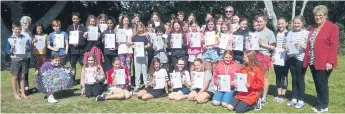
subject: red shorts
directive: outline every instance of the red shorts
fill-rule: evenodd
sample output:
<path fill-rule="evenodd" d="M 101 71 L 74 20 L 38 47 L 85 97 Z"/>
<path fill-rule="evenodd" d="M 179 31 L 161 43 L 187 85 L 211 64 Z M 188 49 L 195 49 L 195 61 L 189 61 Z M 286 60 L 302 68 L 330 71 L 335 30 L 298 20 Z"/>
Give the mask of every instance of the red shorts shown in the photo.
<path fill-rule="evenodd" d="M 272 67 L 271 57 L 266 55 L 261 54 L 260 52 L 256 51 L 257 56 L 258 60 L 261 64 L 264 70 L 268 69 Z"/>

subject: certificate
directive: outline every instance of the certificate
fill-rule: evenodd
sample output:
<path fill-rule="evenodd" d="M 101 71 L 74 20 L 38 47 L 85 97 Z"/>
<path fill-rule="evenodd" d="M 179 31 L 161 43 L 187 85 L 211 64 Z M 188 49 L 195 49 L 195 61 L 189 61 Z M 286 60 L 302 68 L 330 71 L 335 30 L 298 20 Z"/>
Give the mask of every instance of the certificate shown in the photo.
<path fill-rule="evenodd" d="M 219 85 L 218 91 L 226 92 L 230 92 L 231 90 L 230 82 L 231 84 L 230 79 L 230 75 L 218 75 L 218 79 Z"/>
<path fill-rule="evenodd" d="M 115 48 L 115 34 L 105 34 L 105 48 Z"/>
<path fill-rule="evenodd" d="M 249 33 L 249 40 L 248 38 L 249 42 L 248 40 L 249 45 L 248 46 L 248 50 L 259 50 L 260 48 L 259 42 L 259 38 L 257 33 Z"/>
<path fill-rule="evenodd" d="M 190 33 L 190 47 L 196 48 L 200 48 L 201 46 L 201 38 L 200 33 L 194 32 L 196 33 Z"/>
<path fill-rule="evenodd" d="M 211 45 L 215 45 L 216 43 L 216 38 L 215 40 L 216 34 L 213 30 L 213 32 L 206 32 L 205 35 L 205 42 L 207 46 Z"/>
<path fill-rule="evenodd" d="M 99 24 L 100 31 L 103 33 L 103 31 L 104 31 L 108 28 L 107 24 Z"/>
<path fill-rule="evenodd" d="M 231 24 L 230 27 L 232 32 L 238 31 L 237 30 L 239 27 L 239 25 L 237 24 Z"/>
<path fill-rule="evenodd" d="M 274 60 L 275 58 L 274 63 L 275 65 L 284 66 L 285 64 L 285 59 L 286 53 L 285 49 L 281 48 L 275 48 Z"/>
<path fill-rule="evenodd" d="M 182 87 L 181 73 L 180 72 L 176 72 L 174 73 L 170 73 L 172 84 L 173 82 L 173 88 L 182 88 Z"/>
<path fill-rule="evenodd" d="M 64 47 L 65 43 L 64 35 L 62 34 L 54 34 L 54 38 L 55 36 L 54 41 L 56 48 L 64 48 L 65 46 Z"/>
<path fill-rule="evenodd" d="M 97 41 L 98 39 L 98 27 L 88 27 L 89 31 L 88 30 L 89 36 L 88 40 L 91 41 Z"/>
<path fill-rule="evenodd" d="M 199 89 L 203 88 L 204 84 L 204 72 L 194 72 L 192 73 L 193 81 L 193 88 L 201 88 Z"/>
<path fill-rule="evenodd" d="M 182 38 L 182 34 L 171 34 L 171 38 L 172 48 L 182 48 L 182 42 L 183 42 Z"/>
<path fill-rule="evenodd" d="M 118 29 L 116 33 L 117 38 L 117 42 L 120 43 L 126 43 L 127 42 L 127 38 L 126 31 L 123 29 Z"/>
<path fill-rule="evenodd" d="M 85 73 L 86 83 L 87 83 L 91 84 L 96 82 L 96 80 L 94 76 L 95 76 L 95 72 L 96 72 L 94 68 L 85 68 L 85 72 L 84 75 Z"/>
<path fill-rule="evenodd" d="M 14 45 L 13 54 L 25 54 L 26 50 L 25 48 L 26 44 L 25 40 L 26 42 L 25 38 L 10 38 L 12 39 L 8 39 L 8 43 L 9 41 L 11 45 Z"/>
<path fill-rule="evenodd" d="M 34 44 L 37 50 L 38 49 L 40 50 L 45 49 L 46 42 L 46 38 L 43 36 L 38 36 L 36 35 L 35 37 L 37 42 L 34 43 Z"/>
<path fill-rule="evenodd" d="M 69 44 L 78 44 L 79 42 L 79 31 L 70 31 L 70 32 L 69 36 L 70 34 L 69 39 Z"/>
<path fill-rule="evenodd" d="M 157 50 L 159 50 L 163 49 L 164 46 L 164 42 L 161 36 L 157 36 L 155 37 L 154 37 L 153 41 L 153 45 L 157 47 Z"/>
<path fill-rule="evenodd" d="M 156 72 L 152 75 L 155 77 L 155 84 L 154 89 L 163 89 L 165 86 L 165 77 L 164 72 L 162 72 L 158 71 L 160 72 Z"/>
<path fill-rule="evenodd" d="M 125 79 L 126 81 L 125 76 L 126 78 L 125 70 L 126 69 L 118 69 L 114 71 L 115 74 L 116 84 L 125 84 Z"/>
<path fill-rule="evenodd" d="M 288 47 L 288 53 L 289 55 L 294 54 L 298 54 L 299 52 L 299 51 L 296 46 L 296 43 L 298 43 L 294 40 L 290 38 L 287 38 L 287 40 L 286 44 Z"/>
<path fill-rule="evenodd" d="M 248 92 L 248 88 L 246 87 L 247 81 L 247 74 L 237 73 L 235 73 L 235 80 L 237 85 L 237 89 L 235 90 L 243 92 Z"/>
<path fill-rule="evenodd" d="M 229 44 L 229 35 L 225 34 L 222 33 L 220 39 L 219 38 L 219 43 L 218 47 L 222 49 L 226 50 Z M 232 50 L 231 48 L 230 50 Z"/>
<path fill-rule="evenodd" d="M 134 47 L 135 51 L 134 49 L 135 52 L 134 53 L 135 57 L 144 57 L 145 56 L 144 47 L 144 42 L 134 42 Z"/>
<path fill-rule="evenodd" d="M 243 48 L 244 45 L 242 44 L 244 44 L 243 39 L 244 37 L 240 35 L 234 35 L 234 44 L 233 45 L 234 49 L 233 50 L 243 51 L 244 46 Z"/>
<path fill-rule="evenodd" d="M 154 22 L 154 23 L 156 27 L 159 26 L 160 26 L 160 22 L 156 21 L 158 22 Z"/>

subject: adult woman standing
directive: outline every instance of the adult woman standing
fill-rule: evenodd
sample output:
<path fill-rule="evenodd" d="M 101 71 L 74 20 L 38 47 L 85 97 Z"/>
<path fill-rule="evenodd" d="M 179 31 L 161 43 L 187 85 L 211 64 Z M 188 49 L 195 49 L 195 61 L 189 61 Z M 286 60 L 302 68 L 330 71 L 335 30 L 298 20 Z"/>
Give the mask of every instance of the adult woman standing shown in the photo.
<path fill-rule="evenodd" d="M 329 94 L 328 79 L 333 69 L 337 67 L 337 54 L 338 50 L 339 30 L 338 26 L 334 24 L 327 20 L 328 12 L 328 8 L 323 5 L 319 5 L 314 7 L 313 11 L 314 17 L 316 24 L 311 27 L 306 47 L 303 66 L 305 67 L 309 66 L 313 77 L 317 94 L 316 105 L 311 109 L 315 112 L 327 112 L 328 110 L 329 98 Z"/>

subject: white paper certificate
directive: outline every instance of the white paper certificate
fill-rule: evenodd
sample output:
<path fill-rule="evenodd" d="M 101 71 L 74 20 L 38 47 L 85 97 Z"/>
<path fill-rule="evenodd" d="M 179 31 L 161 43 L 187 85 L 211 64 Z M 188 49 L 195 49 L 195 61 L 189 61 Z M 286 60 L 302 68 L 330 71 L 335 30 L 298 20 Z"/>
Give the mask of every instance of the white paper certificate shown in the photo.
<path fill-rule="evenodd" d="M 89 36 L 88 40 L 91 41 L 97 41 L 98 39 L 98 27 L 88 27 L 89 31 L 88 30 Z"/>
<path fill-rule="evenodd" d="M 176 72 L 174 73 L 170 73 L 172 84 L 173 82 L 173 88 L 182 88 L 182 87 L 181 73 L 180 72 Z"/>
<path fill-rule="evenodd" d="M 160 26 L 160 22 L 156 21 L 154 23 L 156 27 L 159 26 Z"/>
<path fill-rule="evenodd" d="M 234 44 L 233 45 L 234 49 L 233 50 L 243 51 L 243 47 L 244 49 L 243 45 L 244 47 L 243 43 L 244 44 L 243 40 L 243 36 L 241 35 L 234 35 Z"/>
<path fill-rule="evenodd" d="M 204 72 L 194 72 L 192 73 L 193 81 L 193 88 L 203 88 L 204 84 Z"/>
<path fill-rule="evenodd" d="M 285 64 L 285 59 L 286 53 L 285 49 L 281 48 L 275 48 L 275 52 L 274 57 L 275 61 L 274 62 L 275 65 L 284 66 Z"/>
<path fill-rule="evenodd" d="M 43 36 L 38 36 L 36 35 L 35 37 L 37 42 L 34 43 L 34 44 L 37 50 L 38 49 L 40 50 L 45 49 L 46 42 L 46 38 Z"/>
<path fill-rule="evenodd" d="M 103 30 L 104 32 L 107 28 L 108 27 L 107 24 L 99 24 L 100 31 L 103 33 Z"/>
<path fill-rule="evenodd" d="M 79 42 L 79 31 L 70 31 L 70 32 L 69 36 L 70 34 L 69 39 L 69 44 L 78 44 Z"/>
<path fill-rule="evenodd" d="M 144 42 L 134 42 L 134 46 L 135 52 L 134 53 L 135 57 L 144 57 L 145 56 L 144 47 Z"/>
<path fill-rule="evenodd" d="M 218 80 L 220 88 L 219 86 L 218 90 L 224 92 L 230 92 L 231 90 L 231 86 L 230 85 L 231 81 L 230 80 L 230 76 L 228 75 L 218 75 Z"/>
<path fill-rule="evenodd" d="M 117 42 L 120 43 L 126 43 L 127 42 L 127 38 L 126 31 L 123 29 L 118 29 L 116 33 L 117 38 Z"/>
<path fill-rule="evenodd" d="M 155 85 L 154 89 L 163 89 L 165 86 L 165 77 L 164 72 L 157 71 L 159 72 L 156 72 L 153 74 L 155 78 Z"/>
<path fill-rule="evenodd" d="M 259 50 L 260 48 L 259 42 L 259 38 L 257 34 L 255 33 L 249 33 L 249 37 L 248 41 L 249 39 L 248 44 L 249 42 L 248 50 Z"/>
<path fill-rule="evenodd" d="M 182 44 L 183 40 L 182 38 L 182 34 L 171 34 L 171 38 L 172 48 L 182 48 Z"/>
<path fill-rule="evenodd" d="M 153 45 L 157 47 L 157 50 L 159 50 L 163 49 L 164 43 L 164 42 L 161 36 L 157 36 L 155 37 L 154 37 L 153 41 Z"/>
<path fill-rule="evenodd" d="M 190 47 L 197 48 L 201 47 L 201 38 L 200 33 L 194 32 L 196 33 L 190 33 Z"/>
<path fill-rule="evenodd" d="M 229 35 L 225 34 L 222 33 L 220 39 L 219 38 L 219 43 L 218 47 L 222 49 L 226 50 L 229 44 Z"/>
<path fill-rule="evenodd" d="M 126 78 L 125 70 L 126 69 L 118 69 L 114 71 L 115 74 L 116 84 L 125 84 L 125 79 L 126 81 L 125 76 Z"/>
<path fill-rule="evenodd" d="M 235 90 L 243 92 L 248 92 L 248 88 L 246 87 L 247 81 L 247 74 L 237 73 L 235 73 L 235 80 L 237 85 L 237 89 Z"/>
<path fill-rule="evenodd" d="M 291 39 L 292 38 L 286 38 L 288 39 L 286 43 L 286 44 L 288 47 L 288 53 L 289 55 L 294 54 L 298 54 L 299 52 L 299 51 L 296 46 L 295 44 L 298 43 L 296 41 Z"/>
<path fill-rule="evenodd" d="M 115 48 L 115 34 L 105 34 L 105 48 Z"/>
<path fill-rule="evenodd" d="M 64 35 L 62 34 L 54 34 L 54 38 L 55 36 L 54 41 L 56 48 L 64 48 L 65 42 Z"/>
<path fill-rule="evenodd" d="M 15 45 L 14 46 L 13 54 L 25 54 L 26 49 L 25 48 L 26 44 L 25 40 L 26 42 L 25 38 L 12 38 L 7 40 L 9 41 L 11 45 Z"/>
<path fill-rule="evenodd" d="M 94 68 L 85 68 L 85 72 L 84 75 L 85 73 L 86 83 L 95 83 L 96 81 L 95 76 L 94 78 L 95 72 L 96 72 Z"/>
<path fill-rule="evenodd" d="M 215 41 L 216 33 L 214 31 L 212 32 L 206 32 L 205 35 L 205 42 L 207 46 L 214 45 L 216 44 L 216 39 Z"/>

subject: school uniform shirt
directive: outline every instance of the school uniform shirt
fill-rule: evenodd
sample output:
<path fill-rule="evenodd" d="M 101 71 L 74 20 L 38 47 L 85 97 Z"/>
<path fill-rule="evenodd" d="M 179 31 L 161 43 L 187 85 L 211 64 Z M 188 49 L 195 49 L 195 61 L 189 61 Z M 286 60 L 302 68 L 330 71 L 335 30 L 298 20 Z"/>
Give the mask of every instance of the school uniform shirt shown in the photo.
<path fill-rule="evenodd" d="M 289 41 L 293 40 L 297 42 L 295 43 L 299 43 L 303 45 L 306 45 L 309 33 L 310 32 L 304 29 L 303 29 L 299 31 L 292 31 L 288 32 L 288 34 L 286 38 L 287 40 L 285 41 Z M 299 53 L 297 54 L 289 55 L 288 53 L 288 57 L 294 57 L 300 61 L 303 61 L 304 55 L 305 55 L 304 50 L 303 48 L 299 48 Z"/>
<path fill-rule="evenodd" d="M 241 68 L 240 73 L 247 74 L 247 83 L 251 85 L 250 86 L 248 89 L 248 92 L 242 92 L 238 91 L 236 95 L 234 97 L 240 100 L 241 101 L 245 102 L 249 105 L 252 105 L 259 99 L 260 95 L 260 91 L 263 90 L 264 84 L 264 71 L 260 68 L 256 66 L 254 67 L 253 68 L 251 72 L 249 67 L 245 67 Z"/>
<path fill-rule="evenodd" d="M 11 58 L 14 59 L 25 59 L 29 57 L 27 53 L 29 52 L 28 50 L 31 49 L 31 43 L 29 39 L 25 38 L 25 36 L 21 34 L 17 37 L 16 36 L 12 34 L 12 35 L 8 37 L 6 48 L 6 52 L 11 55 Z M 25 54 L 14 54 L 12 51 L 11 45 L 14 45 L 14 43 L 24 43 L 30 47 L 27 49 L 25 47 Z M 13 39 L 17 39 L 21 40 L 19 42 L 17 41 L 15 42 L 9 41 Z"/>
<path fill-rule="evenodd" d="M 107 83 L 112 85 L 114 80 L 113 79 L 112 75 L 116 69 L 117 68 L 113 67 L 111 69 L 107 71 Z M 130 81 L 129 73 L 127 69 L 126 68 L 122 68 L 126 71 L 125 72 L 126 85 L 128 85 Z"/>
<path fill-rule="evenodd" d="M 46 46 L 44 49 L 40 49 L 34 48 L 33 50 L 33 54 L 38 55 L 42 55 L 46 54 Z M 43 37 L 45 40 L 46 42 L 48 38 L 48 35 L 46 34 L 44 34 L 39 36 L 43 36 Z M 33 37 L 37 36 L 39 35 L 36 35 Z"/>
<path fill-rule="evenodd" d="M 73 24 L 69 26 L 66 31 L 69 36 L 70 34 L 70 32 L 73 31 L 78 31 L 79 33 L 79 40 L 77 48 L 76 46 L 75 48 L 73 44 L 69 44 L 70 54 L 78 54 L 76 55 L 80 54 L 84 54 L 85 50 L 85 46 L 87 42 L 87 39 L 83 37 L 84 32 L 87 32 L 87 28 L 85 26 L 81 25 L 73 25 Z"/>
<path fill-rule="evenodd" d="M 133 50 L 132 46 L 127 46 L 127 44 L 125 43 L 121 43 L 120 45 L 119 43 L 118 50 L 118 54 L 133 54 Z M 133 36 L 133 32 L 132 29 L 125 29 L 127 39 L 130 39 L 128 38 Z"/>
<path fill-rule="evenodd" d="M 104 46 L 104 55 L 116 55 L 114 56 L 118 55 L 118 51 L 117 53 L 119 45 L 116 41 L 115 43 L 115 48 L 116 49 L 112 50 L 108 48 L 105 48 Z M 115 34 L 115 33 L 113 29 L 112 30 L 106 29 L 108 30 L 104 30 L 101 36 L 101 38 L 105 38 L 106 34 Z M 105 42 L 105 39 L 103 43 L 105 44 L 106 40 Z M 116 39 L 116 34 L 115 37 Z"/>
<path fill-rule="evenodd" d="M 50 33 L 48 37 L 48 41 L 50 41 L 50 44 L 48 44 L 52 47 L 54 47 L 54 44 L 55 36 L 53 35 L 58 34 L 63 34 L 64 38 L 64 48 L 59 48 L 59 51 L 55 51 L 51 50 L 53 52 L 59 53 L 60 56 L 67 54 L 65 52 L 66 48 L 65 50 L 67 43 L 66 45 L 65 40 L 68 40 L 68 36 L 66 32 L 60 31 L 58 32 L 54 32 Z"/>
<path fill-rule="evenodd" d="M 187 54 L 187 50 L 186 52 L 187 48 L 187 42 L 185 37 L 186 37 L 184 33 L 170 33 L 168 36 L 168 43 L 169 41 L 168 46 L 169 47 L 171 52 L 171 56 L 186 56 Z M 170 42 L 171 44 L 171 34 L 182 34 L 182 45 L 181 47 L 183 48 L 171 48 Z"/>
<path fill-rule="evenodd" d="M 227 64 L 223 61 L 219 62 L 219 63 L 216 67 L 213 77 L 213 83 L 217 83 L 218 81 L 218 76 L 221 75 L 228 75 L 230 76 L 230 80 L 233 81 L 234 81 L 235 77 L 234 79 L 235 72 L 236 73 L 240 71 L 240 68 L 241 66 L 233 60 L 234 61 L 231 61 L 229 65 L 225 65 Z"/>
<path fill-rule="evenodd" d="M 260 40 L 262 40 L 264 44 L 270 45 L 276 43 L 276 41 L 275 36 L 273 32 L 267 28 L 266 28 L 261 31 L 256 32 L 259 36 Z M 267 49 L 260 46 L 260 48 L 259 52 L 264 55 L 269 56 L 271 55 L 271 51 Z"/>

